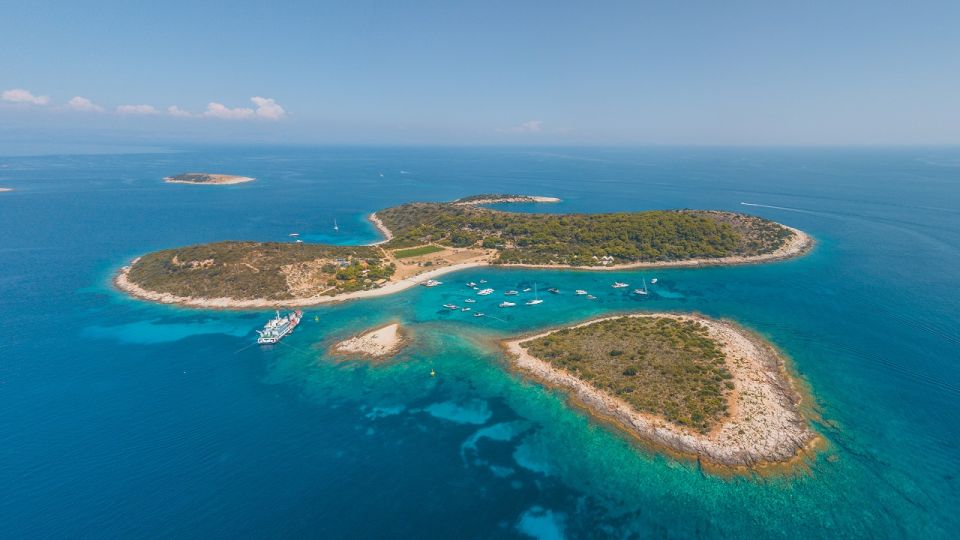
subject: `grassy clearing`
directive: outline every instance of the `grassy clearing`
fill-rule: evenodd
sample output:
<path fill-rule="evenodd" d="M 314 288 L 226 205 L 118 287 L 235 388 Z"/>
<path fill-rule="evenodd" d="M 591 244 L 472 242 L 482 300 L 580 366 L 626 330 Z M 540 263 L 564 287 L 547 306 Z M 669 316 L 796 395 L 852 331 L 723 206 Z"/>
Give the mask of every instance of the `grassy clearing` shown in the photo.
<path fill-rule="evenodd" d="M 433 245 L 422 246 L 413 248 L 396 250 L 392 252 L 395 257 L 399 259 L 420 256 L 445 250 L 445 248 Z"/>

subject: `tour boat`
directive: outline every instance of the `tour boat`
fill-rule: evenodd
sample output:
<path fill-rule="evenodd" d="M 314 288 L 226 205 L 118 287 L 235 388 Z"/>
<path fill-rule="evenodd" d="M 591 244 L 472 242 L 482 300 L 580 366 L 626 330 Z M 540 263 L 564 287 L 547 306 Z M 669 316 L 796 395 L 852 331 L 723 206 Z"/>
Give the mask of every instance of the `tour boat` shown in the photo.
<path fill-rule="evenodd" d="M 442 284 L 442 282 L 436 280 L 430 279 L 420 284 L 426 287 L 434 287 Z"/>
<path fill-rule="evenodd" d="M 257 344 L 273 344 L 278 342 L 287 335 L 298 325 L 302 317 L 302 311 L 297 310 L 282 317 L 281 318 L 279 311 L 276 311 L 276 317 L 265 324 L 263 330 L 256 330 L 259 336 L 257 340 Z"/>
<path fill-rule="evenodd" d="M 612 288 L 624 288 L 629 287 L 629 283 L 619 282 L 615 282 L 612 286 Z"/>
<path fill-rule="evenodd" d="M 587 291 L 578 289 L 578 290 L 575 291 L 575 295 L 588 295 L 588 293 Z"/>
<path fill-rule="evenodd" d="M 495 289 L 490 288 L 486 288 L 481 290 L 476 293 L 479 295 L 481 295 L 485 296 L 493 293 Z"/>
<path fill-rule="evenodd" d="M 503 308 L 516 306 L 516 304 L 512 302 L 506 301 L 499 303 L 499 307 Z"/>

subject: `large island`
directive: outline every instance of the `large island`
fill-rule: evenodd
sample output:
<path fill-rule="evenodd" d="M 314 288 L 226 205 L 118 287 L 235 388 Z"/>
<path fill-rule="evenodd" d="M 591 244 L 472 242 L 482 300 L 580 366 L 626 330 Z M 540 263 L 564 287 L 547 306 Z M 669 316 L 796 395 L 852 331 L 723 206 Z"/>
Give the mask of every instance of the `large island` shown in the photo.
<path fill-rule="evenodd" d="M 818 439 L 798 409 L 802 396 L 778 352 L 769 344 L 732 323 L 694 315 L 646 314 L 597 319 L 572 327 L 505 342 L 515 368 L 538 381 L 567 391 L 573 400 L 593 414 L 612 423 L 646 443 L 680 454 L 692 456 L 709 466 L 754 468 L 774 464 L 784 464 L 801 456 Z"/>
<path fill-rule="evenodd" d="M 337 246 L 284 242 L 222 242 L 163 250 L 139 257 L 119 272 L 114 282 L 124 291 L 144 299 L 199 307 L 250 308 L 310 305 L 393 293 L 452 271 L 484 265 L 514 265 L 535 267 L 612 270 L 628 268 L 758 263 L 801 255 L 813 244 L 809 236 L 795 229 L 762 218 L 731 212 L 691 210 L 628 212 L 604 214 L 533 214 L 506 212 L 479 206 L 491 202 L 535 202 L 555 199 L 520 195 L 478 195 L 446 203 L 410 203 L 378 211 L 370 217 L 386 239 L 369 246 Z"/>

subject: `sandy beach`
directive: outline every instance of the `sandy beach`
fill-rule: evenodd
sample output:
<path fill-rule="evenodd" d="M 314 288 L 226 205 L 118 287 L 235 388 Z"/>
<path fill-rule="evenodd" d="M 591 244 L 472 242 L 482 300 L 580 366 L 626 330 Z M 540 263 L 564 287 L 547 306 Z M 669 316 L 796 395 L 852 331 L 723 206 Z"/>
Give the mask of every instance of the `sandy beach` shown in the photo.
<path fill-rule="evenodd" d="M 789 462 L 804 454 L 817 437 L 799 411 L 800 393 L 793 383 L 782 358 L 772 346 L 734 324 L 693 315 L 680 315 L 665 313 L 628 315 L 634 317 L 669 317 L 680 320 L 695 320 L 705 325 L 711 338 L 721 344 L 735 387 L 728 404 L 731 414 L 707 435 L 691 431 L 653 415 L 638 412 L 625 402 L 528 353 L 522 343 L 550 334 L 557 330 L 503 342 L 514 368 L 539 382 L 565 390 L 573 400 L 594 415 L 615 425 L 644 442 L 721 467 L 755 467 Z M 607 317 L 590 321 L 574 326 L 578 327 L 619 317 Z"/>
<path fill-rule="evenodd" d="M 382 359 L 393 355 L 407 342 L 399 323 L 392 323 L 368 331 L 338 343 L 332 349 L 335 354 L 359 355 L 376 359 Z"/>

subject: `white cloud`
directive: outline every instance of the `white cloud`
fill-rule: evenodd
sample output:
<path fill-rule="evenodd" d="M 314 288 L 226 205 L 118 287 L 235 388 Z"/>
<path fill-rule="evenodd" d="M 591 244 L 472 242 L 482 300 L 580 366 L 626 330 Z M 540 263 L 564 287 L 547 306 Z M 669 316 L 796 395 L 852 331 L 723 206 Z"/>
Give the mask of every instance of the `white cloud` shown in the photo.
<path fill-rule="evenodd" d="M 250 99 L 256 105 L 256 109 L 243 107 L 231 108 L 217 102 L 210 102 L 202 115 L 206 117 L 233 120 L 240 120 L 258 118 L 270 120 L 278 120 L 282 118 L 286 115 L 286 111 L 273 99 L 256 96 Z"/>
<path fill-rule="evenodd" d="M 223 119 L 228 119 L 232 120 L 237 119 L 245 119 L 255 117 L 255 110 L 248 108 L 230 108 L 220 103 L 214 102 L 210 102 L 202 116 Z"/>
<path fill-rule="evenodd" d="M 193 115 L 192 113 L 177 106 L 169 106 L 167 109 L 167 113 L 172 116 L 177 117 L 192 117 Z"/>
<path fill-rule="evenodd" d="M 531 121 L 524 122 L 517 126 L 512 127 L 507 129 L 506 131 L 517 133 L 538 133 L 543 131 L 542 121 L 538 120 L 529 120 Z"/>
<path fill-rule="evenodd" d="M 73 110 L 88 112 L 103 112 L 104 108 L 87 98 L 80 96 L 75 96 L 67 102 L 67 107 Z"/>
<path fill-rule="evenodd" d="M 271 120 L 278 120 L 282 118 L 286 115 L 286 111 L 272 98 L 252 97 L 251 101 L 257 106 L 256 113 L 259 117 Z"/>
<path fill-rule="evenodd" d="M 141 104 L 142 105 L 121 105 L 116 108 L 117 114 L 124 115 L 155 115 L 160 113 L 154 106 Z"/>
<path fill-rule="evenodd" d="M 47 96 L 35 96 L 27 90 L 18 88 L 4 91 L 0 95 L 0 99 L 7 102 L 28 104 L 35 105 L 46 105 L 50 102 L 50 98 Z"/>

